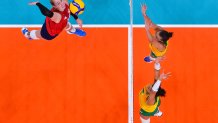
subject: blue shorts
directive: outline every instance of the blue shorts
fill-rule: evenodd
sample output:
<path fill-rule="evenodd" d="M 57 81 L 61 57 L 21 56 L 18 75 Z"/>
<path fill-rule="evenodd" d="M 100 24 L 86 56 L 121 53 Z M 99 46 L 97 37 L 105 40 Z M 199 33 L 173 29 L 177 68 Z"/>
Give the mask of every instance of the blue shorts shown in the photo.
<path fill-rule="evenodd" d="M 48 32 L 46 26 L 46 22 L 45 22 L 42 27 L 41 30 L 40 35 L 41 33 L 42 38 L 46 39 L 47 40 L 51 40 L 55 38 L 58 34 L 54 36 L 51 36 Z"/>

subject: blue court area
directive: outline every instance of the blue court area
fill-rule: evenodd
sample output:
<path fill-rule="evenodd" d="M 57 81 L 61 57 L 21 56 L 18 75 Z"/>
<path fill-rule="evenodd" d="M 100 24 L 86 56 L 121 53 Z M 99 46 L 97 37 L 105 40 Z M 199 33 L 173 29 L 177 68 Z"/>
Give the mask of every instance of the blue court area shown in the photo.
<path fill-rule="evenodd" d="M 218 1 L 216 0 L 164 0 L 133 0 L 134 6 L 134 24 L 143 24 L 143 20 L 142 15 L 140 9 L 140 3 L 146 2 L 148 9 L 148 14 L 152 20 L 156 23 L 161 24 L 218 24 L 218 12 L 217 14 L 218 9 L 217 4 L 218 6 Z M 130 17 L 129 0 L 84 0 L 86 5 L 86 9 L 84 13 L 80 17 L 84 22 L 84 24 L 129 24 Z M 36 6 L 29 6 L 28 3 L 31 0 L 14 1 L 5 0 L 1 1 L 0 12 L 1 16 L 0 24 L 43 24 L 45 16 L 42 16 L 39 10 Z M 49 8 L 51 7 L 49 0 L 41 0 L 39 1 Z M 71 22 L 74 23 L 73 18 L 71 18 Z"/>
<path fill-rule="evenodd" d="M 129 22 L 129 4 L 127 0 L 118 0 L 120 1 L 114 0 L 83 0 L 86 6 L 85 11 L 81 16 L 79 16 L 83 21 L 84 24 L 128 24 Z M 3 0 L 2 2 L 1 0 L 0 13 L 1 15 L 5 15 L 0 19 L 0 24 L 41 24 L 44 22 L 45 18 L 40 12 L 40 11 L 37 6 L 29 6 L 27 2 L 31 2 L 31 0 L 25 0 L 19 1 L 21 0 L 14 1 L 12 2 L 8 0 Z M 50 9 L 51 7 L 49 0 L 40 0 L 40 2 L 48 8 Z M 71 23 L 75 23 L 72 16 L 71 19 Z"/>
<path fill-rule="evenodd" d="M 140 8 L 140 3 L 145 2 L 148 7 L 148 11 L 147 13 L 150 18 L 156 23 L 161 24 L 218 24 L 218 12 L 217 14 L 218 9 L 217 4 L 218 6 L 218 1 L 216 0 L 135 0 L 134 3 L 134 23 L 137 24 L 142 24 L 143 20 Z"/>

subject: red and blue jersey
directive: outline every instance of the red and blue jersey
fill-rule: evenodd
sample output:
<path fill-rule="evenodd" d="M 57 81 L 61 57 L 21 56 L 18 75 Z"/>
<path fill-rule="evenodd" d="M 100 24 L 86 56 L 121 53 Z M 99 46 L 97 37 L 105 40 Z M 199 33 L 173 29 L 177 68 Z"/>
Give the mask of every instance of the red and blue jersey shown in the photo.
<path fill-rule="evenodd" d="M 48 32 L 51 36 L 54 36 L 60 33 L 66 26 L 68 22 L 69 16 L 70 18 L 70 12 L 69 7 L 66 3 L 65 7 L 66 6 L 64 10 L 65 11 L 59 11 L 53 7 L 51 10 L 52 12 L 56 12 L 60 14 L 61 14 L 61 19 L 59 23 L 55 23 L 55 22 L 50 19 L 52 18 L 46 17 L 46 28 Z"/>

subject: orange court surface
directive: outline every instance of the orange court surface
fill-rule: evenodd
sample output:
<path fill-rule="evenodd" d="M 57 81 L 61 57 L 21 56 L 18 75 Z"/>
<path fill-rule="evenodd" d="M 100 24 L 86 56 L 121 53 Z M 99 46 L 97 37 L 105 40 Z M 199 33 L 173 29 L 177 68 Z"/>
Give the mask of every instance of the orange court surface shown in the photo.
<path fill-rule="evenodd" d="M 162 71 L 167 72 L 171 72 L 172 76 L 162 82 L 162 87 L 166 89 L 167 93 L 165 98 L 161 98 L 161 102 L 160 109 L 163 113 L 162 118 L 154 117 L 151 118 L 151 123 L 217 123 L 218 111 L 217 103 L 218 105 L 218 79 L 217 81 L 218 73 L 218 56 L 216 53 L 218 50 L 218 37 L 217 39 L 218 32 L 218 28 L 166 28 L 166 30 L 174 32 L 173 38 L 169 40 L 169 45 L 168 50 L 166 56 L 166 60 L 161 63 L 162 67 Z M 134 123 L 140 123 L 139 114 L 139 101 L 138 96 L 139 92 L 145 85 L 149 83 L 153 83 L 154 77 L 154 72 L 153 63 L 145 63 L 143 60 L 145 56 L 149 55 L 150 51 L 149 52 L 148 41 L 146 35 L 145 29 L 141 28 L 135 28 L 134 31 L 134 76 Z"/>
<path fill-rule="evenodd" d="M 24 38 L 20 28 L 0 28 L 1 41 L 0 50 L 0 56 L 1 60 L 0 69 L 0 123 L 128 123 L 128 28 L 87 28 L 83 29 L 87 32 L 87 37 L 79 37 L 62 32 L 55 40 L 49 41 L 40 40 L 36 41 L 30 41 Z M 218 86 L 217 78 L 218 74 L 217 70 L 218 56 L 216 53 L 218 50 L 217 38 L 218 28 L 168 28 L 166 29 L 175 33 L 169 43 L 166 60 L 161 63 L 163 72 L 171 72 L 172 76 L 162 82 L 162 86 L 166 89 L 167 93 L 165 98 L 161 98 L 161 104 L 160 109 L 163 113 L 162 118 L 154 117 L 151 118 L 151 123 L 216 123 L 218 115 L 216 104 L 218 104 L 217 90 Z M 148 43 L 144 28 L 134 28 L 133 32 L 134 70 L 134 123 L 140 123 L 139 116 L 139 110 L 138 95 L 143 86 L 153 82 L 154 72 L 153 67 L 153 63 L 144 63 L 143 58 L 150 53 Z"/>
<path fill-rule="evenodd" d="M 32 41 L 27 40 L 22 34 L 20 28 L 1 28 L 0 31 L 1 36 L 0 55 L 1 60 L 0 69 L 0 123 L 124 123 L 128 121 L 128 104 L 127 100 L 128 94 L 127 83 L 128 79 L 127 64 L 127 55 L 128 28 L 88 28 L 84 29 L 87 33 L 87 37 L 78 37 L 74 35 L 69 35 L 64 32 L 61 33 L 55 40 L 49 41 L 42 40 Z"/>

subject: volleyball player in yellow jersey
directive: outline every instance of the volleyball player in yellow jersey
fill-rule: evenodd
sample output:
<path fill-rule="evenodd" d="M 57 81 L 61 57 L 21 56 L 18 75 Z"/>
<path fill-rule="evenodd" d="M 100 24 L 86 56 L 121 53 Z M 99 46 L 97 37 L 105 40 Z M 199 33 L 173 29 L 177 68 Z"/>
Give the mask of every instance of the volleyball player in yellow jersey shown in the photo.
<path fill-rule="evenodd" d="M 139 95 L 140 111 L 140 115 L 141 123 L 150 123 L 150 116 L 161 116 L 162 114 L 163 113 L 159 110 L 160 102 L 160 98 L 161 96 L 165 96 L 166 92 L 163 88 L 160 87 L 161 83 L 161 82 L 163 79 L 167 79 L 170 75 L 170 73 L 164 73 L 160 74 L 160 69 L 161 67 L 159 62 L 160 58 L 159 56 L 155 61 L 154 67 L 155 71 L 154 82 L 153 84 L 149 84 L 140 91 Z"/>
<path fill-rule="evenodd" d="M 145 4 L 143 4 L 141 5 L 141 9 L 144 19 L 146 32 L 149 42 L 149 46 L 151 50 L 151 54 L 143 59 L 147 62 L 152 62 L 155 58 L 164 56 L 167 50 L 168 42 L 168 40 L 172 37 L 173 33 L 172 32 L 168 32 L 164 30 L 164 29 L 159 26 L 158 26 L 152 22 L 149 18 L 146 13 L 147 8 Z M 152 29 L 154 29 L 155 33 L 156 34 L 152 35 L 151 30 Z"/>

